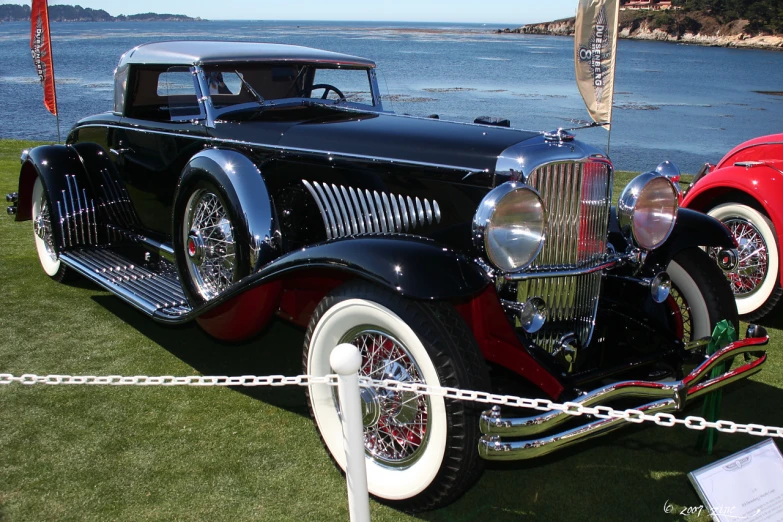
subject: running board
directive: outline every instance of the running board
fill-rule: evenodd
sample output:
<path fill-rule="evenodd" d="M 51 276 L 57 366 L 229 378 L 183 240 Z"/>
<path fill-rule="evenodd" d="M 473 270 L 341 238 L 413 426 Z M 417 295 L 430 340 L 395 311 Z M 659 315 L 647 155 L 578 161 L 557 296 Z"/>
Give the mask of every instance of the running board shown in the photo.
<path fill-rule="evenodd" d="M 175 269 L 157 271 L 150 267 L 139 266 L 120 254 L 106 248 L 88 248 L 73 250 L 60 254 L 59 259 L 69 267 L 105 289 L 111 292 L 149 316 L 174 322 L 191 311 Z"/>

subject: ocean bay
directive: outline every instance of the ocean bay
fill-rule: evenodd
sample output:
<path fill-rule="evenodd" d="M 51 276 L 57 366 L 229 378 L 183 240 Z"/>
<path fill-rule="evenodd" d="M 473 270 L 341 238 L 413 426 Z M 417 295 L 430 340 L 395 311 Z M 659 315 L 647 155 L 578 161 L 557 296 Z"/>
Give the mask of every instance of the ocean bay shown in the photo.
<path fill-rule="evenodd" d="M 377 61 L 385 109 L 418 116 L 437 114 L 443 119 L 469 122 L 479 115 L 507 117 L 515 128 L 542 130 L 578 126 L 588 118 L 574 81 L 572 39 L 564 37 L 492 33 L 494 26 L 440 24 L 325 22 L 220 21 L 216 22 L 174 22 L 53 23 L 52 36 L 62 134 L 80 117 L 111 109 L 113 70 L 122 52 L 144 42 L 174 39 L 250 40 L 305 45 L 367 57 Z M 783 131 L 783 96 L 768 94 L 783 91 L 783 53 L 624 40 L 619 41 L 614 120 L 610 154 L 619 170 L 649 170 L 665 158 L 674 161 L 686 172 L 694 172 L 706 161 L 715 162 L 733 146 L 754 136 Z M 44 108 L 29 50 L 29 24 L 4 22 L 0 27 L 0 122 L 0 138 L 56 140 L 55 119 Z M 608 136 L 603 128 L 577 131 L 579 137 L 605 150 Z"/>

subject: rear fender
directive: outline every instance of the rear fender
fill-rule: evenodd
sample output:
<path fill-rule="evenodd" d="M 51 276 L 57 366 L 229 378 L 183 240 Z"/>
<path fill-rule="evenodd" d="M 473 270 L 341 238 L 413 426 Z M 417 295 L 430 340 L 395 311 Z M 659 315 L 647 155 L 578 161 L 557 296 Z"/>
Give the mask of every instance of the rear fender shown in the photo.
<path fill-rule="evenodd" d="M 16 221 L 23 221 L 32 219 L 32 190 L 36 179 L 40 178 L 50 200 L 50 213 L 56 249 L 60 252 L 69 246 L 95 242 L 95 222 L 94 201 L 85 187 L 89 187 L 82 162 L 77 152 L 73 147 L 65 145 L 48 145 L 37 147 L 31 150 L 24 156 L 20 174 Z"/>

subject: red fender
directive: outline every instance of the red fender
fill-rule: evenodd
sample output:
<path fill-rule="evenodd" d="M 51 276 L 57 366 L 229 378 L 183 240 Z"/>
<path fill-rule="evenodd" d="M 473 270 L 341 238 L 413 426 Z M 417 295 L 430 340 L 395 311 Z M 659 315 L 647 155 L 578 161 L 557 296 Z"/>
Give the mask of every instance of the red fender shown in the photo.
<path fill-rule="evenodd" d="M 715 199 L 733 191 L 737 191 L 751 197 L 760 204 L 773 223 L 778 234 L 778 243 L 781 256 L 783 258 L 783 238 L 781 234 L 783 230 L 783 173 L 777 168 L 783 168 L 783 162 L 770 161 L 775 167 L 764 165 L 749 167 L 733 165 L 738 161 L 761 161 L 761 159 L 736 159 L 741 156 L 746 155 L 747 147 L 743 150 L 742 146 L 726 156 L 733 162 L 730 166 L 714 170 L 698 181 L 694 187 L 689 190 L 681 206 L 701 211 L 708 208 Z M 783 280 L 783 264 L 781 264 L 780 276 Z"/>

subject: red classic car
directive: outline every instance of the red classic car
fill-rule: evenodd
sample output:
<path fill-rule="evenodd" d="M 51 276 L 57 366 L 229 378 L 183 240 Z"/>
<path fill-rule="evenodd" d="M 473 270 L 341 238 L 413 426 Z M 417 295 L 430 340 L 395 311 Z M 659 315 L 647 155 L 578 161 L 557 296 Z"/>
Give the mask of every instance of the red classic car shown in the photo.
<path fill-rule="evenodd" d="M 783 133 L 756 138 L 741 144 L 733 149 L 716 165 L 707 164 L 695 178 L 684 195 L 682 206 L 704 212 L 720 220 L 730 229 L 738 244 L 739 263 L 735 269 L 727 272 L 735 297 L 739 313 L 752 321 L 765 316 L 773 309 L 783 294 L 781 283 L 783 268 L 780 262 L 782 241 L 778 231 L 783 231 Z"/>

